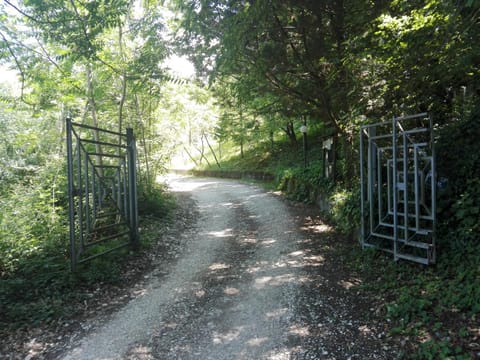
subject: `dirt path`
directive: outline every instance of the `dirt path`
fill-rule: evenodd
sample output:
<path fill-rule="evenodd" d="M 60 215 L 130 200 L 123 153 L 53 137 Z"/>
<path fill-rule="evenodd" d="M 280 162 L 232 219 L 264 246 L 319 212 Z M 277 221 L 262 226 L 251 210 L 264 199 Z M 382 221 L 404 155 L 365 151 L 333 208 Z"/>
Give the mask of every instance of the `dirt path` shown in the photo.
<path fill-rule="evenodd" d="M 213 179 L 176 178 L 171 180 L 172 190 L 178 192 L 189 192 L 195 202 L 199 216 L 194 227 L 182 234 L 187 239 L 184 253 L 165 276 L 157 277 L 154 273 L 144 287 L 143 295 L 131 301 L 107 322 L 83 339 L 76 348 L 60 358 L 68 359 L 349 359 L 395 358 L 397 351 L 389 342 L 385 335 L 384 324 L 376 319 L 374 303 L 358 294 L 355 288 L 357 280 L 345 271 L 342 265 L 342 259 L 334 256 L 335 236 L 329 227 L 300 207 L 290 205 L 277 196 L 265 192 L 258 187 L 233 181 Z"/>

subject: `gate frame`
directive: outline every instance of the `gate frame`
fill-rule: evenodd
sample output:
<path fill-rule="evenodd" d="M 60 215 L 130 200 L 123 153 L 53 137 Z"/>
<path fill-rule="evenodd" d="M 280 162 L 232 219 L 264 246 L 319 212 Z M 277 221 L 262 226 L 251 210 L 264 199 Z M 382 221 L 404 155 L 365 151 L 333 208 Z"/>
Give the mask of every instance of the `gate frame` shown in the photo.
<path fill-rule="evenodd" d="M 426 112 L 409 116 L 395 117 L 390 121 L 360 126 L 360 135 L 361 233 L 362 248 L 377 248 L 393 254 L 394 260 L 404 259 L 428 265 L 436 261 L 435 233 L 436 227 L 436 173 L 433 124 L 432 119 Z M 421 216 L 420 199 L 425 197 L 426 189 L 425 185 L 419 181 L 419 176 L 426 184 L 429 176 L 430 185 L 430 211 L 425 207 L 430 214 Z M 413 160 L 413 167 L 414 214 L 410 214 L 409 207 L 410 203 L 408 194 L 412 171 L 409 161 Z M 387 187 L 387 215 L 391 216 L 391 223 L 382 222 L 381 217 L 383 208 L 382 197 L 385 193 L 380 187 Z M 391 151 L 392 157 L 386 161 L 387 183 L 382 177 L 382 171 L 386 165 L 381 163 L 380 157 L 384 151 Z M 426 251 L 426 257 L 400 251 L 408 246 Z M 427 127 L 405 129 L 402 125 L 407 122 L 415 122 L 427 122 Z M 426 177 L 423 171 L 427 168 L 419 169 L 419 156 L 422 160 L 426 160 L 430 170 Z M 381 226 L 388 226 L 392 228 L 392 234 L 382 234 L 375 231 Z M 425 132 L 425 142 L 419 143 L 412 142 L 412 137 Z M 384 147 L 378 147 L 377 140 L 390 142 L 390 146 Z M 429 155 L 419 155 L 422 147 L 429 150 Z M 422 228 L 421 221 L 432 224 L 428 229 Z M 390 133 L 377 134 L 378 129 L 384 130 L 390 128 Z M 374 216 L 378 214 L 378 222 L 374 231 Z M 415 226 L 411 227 L 409 222 L 415 218 Z M 414 155 L 411 159 L 411 153 L 413 148 Z M 421 241 L 417 241 L 417 235 Z M 367 155 L 365 160 L 365 151 Z"/>
<path fill-rule="evenodd" d="M 76 272 L 77 265 L 127 246 L 137 249 L 139 245 L 136 166 L 136 141 L 132 128 L 127 128 L 125 133 L 116 132 L 88 125 L 73 122 L 71 118 L 67 116 L 66 124 L 67 162 L 69 209 L 69 227 L 71 271 Z M 96 189 L 89 189 L 89 166 L 93 167 L 91 176 L 94 184 L 96 177 L 101 191 L 102 180 L 96 169 L 97 165 L 91 160 L 90 155 L 98 157 L 114 157 L 122 161 L 127 170 L 126 175 L 124 167 L 124 179 L 127 183 L 123 183 L 123 209 L 117 206 L 118 213 L 123 219 L 128 229 L 129 241 L 97 254 L 81 259 L 80 257 L 85 247 L 117 239 L 128 233 L 120 233 L 97 240 L 92 244 L 85 243 L 84 240 L 91 230 L 89 216 L 89 196 L 94 194 Z M 79 128 L 116 136 L 120 139 L 118 144 L 96 140 L 83 139 L 74 129 Z M 99 152 L 91 153 L 84 148 L 82 140 L 91 144 L 107 146 L 126 150 L 125 156 L 111 154 Z M 75 184 L 74 149 L 74 137 L 76 141 L 77 161 L 77 184 Z M 84 196 L 85 199 L 87 231 L 84 231 L 83 202 Z M 77 252 L 77 240 L 80 240 L 80 250 Z M 78 205 L 75 204 L 75 197 L 79 197 Z M 85 175 L 82 174 L 82 169 L 86 165 Z M 121 196 L 121 191 L 119 187 L 117 195 Z M 93 206 L 95 212 L 96 205 L 94 201 Z M 115 224 L 107 225 L 114 228 Z M 125 144 L 120 143 L 123 138 Z"/>

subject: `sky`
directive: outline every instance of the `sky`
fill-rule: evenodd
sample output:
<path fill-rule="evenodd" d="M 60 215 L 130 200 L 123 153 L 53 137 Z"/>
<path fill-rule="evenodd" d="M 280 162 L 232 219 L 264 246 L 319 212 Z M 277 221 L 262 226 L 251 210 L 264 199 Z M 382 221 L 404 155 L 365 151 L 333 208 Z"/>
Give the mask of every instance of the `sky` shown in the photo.
<path fill-rule="evenodd" d="M 165 61 L 165 66 L 169 68 L 173 73 L 180 77 L 185 78 L 192 78 L 195 72 L 193 64 L 187 59 L 178 55 L 174 55 L 170 57 Z"/>
<path fill-rule="evenodd" d="M 177 55 L 173 55 L 166 60 L 164 64 L 175 75 L 181 78 L 187 78 L 189 79 L 193 77 L 195 72 L 193 64 L 187 59 L 183 57 Z M 18 91 L 19 87 L 18 75 L 16 71 L 11 70 L 6 66 L 0 64 L 0 84 L 15 91 Z"/>
<path fill-rule="evenodd" d="M 8 88 L 12 89 L 12 91 L 19 91 L 20 85 L 20 84 L 18 80 L 18 76 L 16 72 L 11 70 L 6 66 L 0 64 L 0 80 L 1 88 L 4 89 L 4 85 Z"/>

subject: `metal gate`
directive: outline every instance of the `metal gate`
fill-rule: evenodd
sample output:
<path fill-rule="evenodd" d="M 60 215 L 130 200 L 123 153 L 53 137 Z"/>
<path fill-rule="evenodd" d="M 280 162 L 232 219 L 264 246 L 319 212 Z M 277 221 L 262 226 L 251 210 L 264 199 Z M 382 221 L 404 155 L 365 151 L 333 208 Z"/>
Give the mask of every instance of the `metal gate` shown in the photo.
<path fill-rule="evenodd" d="M 68 181 L 69 205 L 71 267 L 74 272 L 78 264 L 85 262 L 128 245 L 138 246 L 138 222 L 136 176 L 136 149 L 135 140 L 132 129 L 128 128 L 124 134 L 94 127 L 75 123 L 66 118 L 67 141 Z"/>
<path fill-rule="evenodd" d="M 434 263 L 436 259 L 435 244 L 436 198 L 436 177 L 432 120 L 425 112 L 417 115 L 395 118 L 391 121 L 362 126 L 360 132 L 360 166 L 362 227 L 361 232 L 362 244 L 364 248 L 373 247 L 392 253 L 395 261 L 405 259 L 425 264 Z"/>

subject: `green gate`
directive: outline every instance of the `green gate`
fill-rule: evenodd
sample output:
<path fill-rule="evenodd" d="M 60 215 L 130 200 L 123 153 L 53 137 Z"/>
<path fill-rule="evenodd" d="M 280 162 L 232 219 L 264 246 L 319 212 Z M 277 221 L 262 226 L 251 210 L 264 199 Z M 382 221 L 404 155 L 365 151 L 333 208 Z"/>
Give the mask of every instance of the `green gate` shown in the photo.
<path fill-rule="evenodd" d="M 70 236 L 70 254 L 72 271 L 76 271 L 77 265 L 129 245 L 134 247 L 138 246 L 138 218 L 136 176 L 136 149 L 135 140 L 132 128 L 127 128 L 125 133 L 120 133 L 82 124 L 75 123 L 70 119 L 66 118 L 67 143 L 68 181 Z"/>

